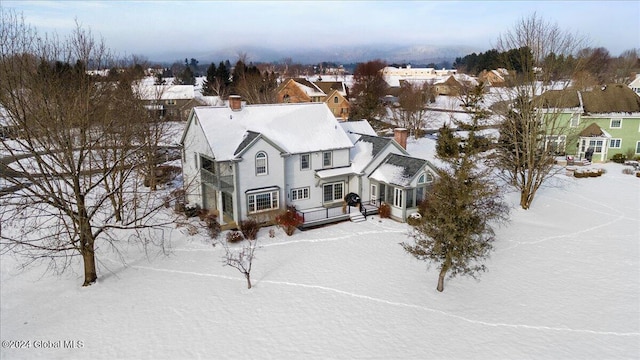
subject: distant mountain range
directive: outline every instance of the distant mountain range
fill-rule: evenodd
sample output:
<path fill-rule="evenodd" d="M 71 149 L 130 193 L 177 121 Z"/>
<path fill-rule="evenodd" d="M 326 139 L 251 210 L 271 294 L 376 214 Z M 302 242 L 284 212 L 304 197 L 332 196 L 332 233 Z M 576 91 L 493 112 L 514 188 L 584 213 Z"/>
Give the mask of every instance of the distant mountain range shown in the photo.
<path fill-rule="evenodd" d="M 287 58 L 291 59 L 293 63 L 310 64 L 316 64 L 322 62 L 333 62 L 341 64 L 348 64 L 380 59 L 388 63 L 437 64 L 445 62 L 451 64 L 455 59 L 476 52 L 483 52 L 488 49 L 480 49 L 467 46 L 434 46 L 424 45 L 404 46 L 385 44 L 381 45 L 357 46 L 340 46 L 332 48 L 326 47 L 314 49 L 299 49 L 283 50 L 266 48 L 254 46 L 236 47 L 231 47 L 204 52 L 181 53 L 173 52 L 158 53 L 147 55 L 150 61 L 165 63 L 181 62 L 186 58 L 196 58 L 200 64 L 230 60 L 233 64 L 238 58 L 239 54 L 246 54 L 249 61 L 254 62 L 277 62 Z"/>

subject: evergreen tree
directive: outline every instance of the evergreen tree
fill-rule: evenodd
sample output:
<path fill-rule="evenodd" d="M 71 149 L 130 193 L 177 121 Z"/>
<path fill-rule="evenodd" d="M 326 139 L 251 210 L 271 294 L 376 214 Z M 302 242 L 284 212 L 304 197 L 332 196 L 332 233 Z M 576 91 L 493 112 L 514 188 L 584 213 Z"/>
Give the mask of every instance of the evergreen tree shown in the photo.
<path fill-rule="evenodd" d="M 216 95 L 214 89 L 216 82 L 216 74 L 217 70 L 215 64 L 211 63 L 207 69 L 206 76 L 203 82 L 202 89 L 202 94 L 205 96 L 211 96 Z"/>
<path fill-rule="evenodd" d="M 154 85 L 165 85 L 166 83 L 165 79 L 163 78 L 163 74 L 159 72 L 155 74 L 155 78 Z"/>
<path fill-rule="evenodd" d="M 189 66 L 187 66 L 183 71 L 176 76 L 174 81 L 174 85 L 195 85 L 195 76 L 193 72 Z"/>
<path fill-rule="evenodd" d="M 447 127 L 441 128 L 437 146 L 437 155 L 447 166 L 438 169 L 438 178 L 427 196 L 422 222 L 413 229 L 413 243 L 402 243 L 403 248 L 416 258 L 437 265 L 440 269 L 438 280 L 437 291 L 444 291 L 444 280 L 446 276 L 466 275 L 474 277 L 486 268 L 482 261 L 489 256 L 495 238 L 492 223 L 507 220 L 508 209 L 502 201 L 499 188 L 490 178 L 491 170 L 478 164 L 483 160 L 483 148 L 476 134 L 479 120 L 485 115 L 480 109 L 482 91 L 478 90 L 476 94 L 481 96 L 469 101 L 467 111 L 473 115 L 473 123 L 465 125 L 469 130 L 468 138 L 464 141 L 458 137 Z"/>

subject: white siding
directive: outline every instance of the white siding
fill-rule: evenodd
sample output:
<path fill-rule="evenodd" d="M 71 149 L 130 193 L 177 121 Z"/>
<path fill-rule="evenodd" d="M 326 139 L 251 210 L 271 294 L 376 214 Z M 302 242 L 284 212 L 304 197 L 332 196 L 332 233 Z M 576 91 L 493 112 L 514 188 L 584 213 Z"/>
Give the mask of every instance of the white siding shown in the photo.
<path fill-rule="evenodd" d="M 234 198 L 234 206 L 240 209 L 239 219 L 246 219 L 248 214 L 246 192 L 248 190 L 276 186 L 280 188 L 280 193 L 279 204 L 280 208 L 284 208 L 285 182 L 284 180 L 285 172 L 284 164 L 286 160 L 281 156 L 280 151 L 264 140 L 260 139 L 242 154 L 242 160 L 236 164 L 238 177 L 236 181 L 238 185 L 237 198 Z M 255 157 L 257 153 L 262 151 L 266 152 L 268 159 L 268 170 L 266 175 L 256 175 L 255 162 Z"/>
<path fill-rule="evenodd" d="M 215 158 L 207 142 L 201 127 L 194 117 L 188 125 L 183 143 L 184 149 L 183 170 L 184 186 L 186 194 L 186 200 L 187 204 L 196 204 L 199 206 L 203 206 L 201 194 L 202 190 L 200 178 L 199 165 L 196 154 L 203 154 L 211 158 Z"/>

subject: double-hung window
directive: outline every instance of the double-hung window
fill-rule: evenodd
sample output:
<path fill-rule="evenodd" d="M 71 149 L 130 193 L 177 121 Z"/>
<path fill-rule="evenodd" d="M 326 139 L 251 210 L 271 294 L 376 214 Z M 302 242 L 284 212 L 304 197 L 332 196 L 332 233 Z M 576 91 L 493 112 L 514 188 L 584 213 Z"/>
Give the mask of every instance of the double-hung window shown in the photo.
<path fill-rule="evenodd" d="M 311 162 L 310 154 L 306 153 L 308 154 L 301 154 L 300 157 L 300 166 L 301 170 L 309 170 L 311 167 L 310 161 Z"/>
<path fill-rule="evenodd" d="M 621 128 L 622 119 L 618 118 L 612 118 L 610 122 L 610 128 Z"/>
<path fill-rule="evenodd" d="M 621 139 L 619 138 L 613 138 L 615 139 L 610 139 L 609 146 L 609 148 L 621 148 Z"/>
<path fill-rule="evenodd" d="M 326 151 L 322 153 L 323 159 L 323 167 L 326 168 L 331 167 L 332 165 L 332 152 L 330 151 Z"/>

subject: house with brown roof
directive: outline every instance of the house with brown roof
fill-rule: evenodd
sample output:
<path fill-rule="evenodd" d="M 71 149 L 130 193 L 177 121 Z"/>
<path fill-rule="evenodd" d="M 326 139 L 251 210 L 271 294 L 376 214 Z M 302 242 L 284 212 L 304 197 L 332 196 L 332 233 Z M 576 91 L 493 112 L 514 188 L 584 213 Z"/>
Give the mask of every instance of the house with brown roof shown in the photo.
<path fill-rule="evenodd" d="M 478 79 L 483 82 L 489 86 L 496 87 L 503 87 L 507 85 L 507 79 L 511 76 L 513 72 L 511 73 L 507 70 L 503 68 L 499 68 L 492 70 L 484 70 L 478 75 Z"/>
<path fill-rule="evenodd" d="M 278 103 L 295 103 L 318 102 L 324 102 L 329 108 L 335 117 L 345 119 L 349 118 L 349 102 L 347 98 L 347 89 L 343 82 L 321 82 L 323 81 L 312 82 L 303 78 L 291 78 L 282 83 L 277 92 L 277 99 Z"/>
<path fill-rule="evenodd" d="M 307 79 L 301 78 L 290 78 L 283 82 L 279 87 L 277 91 L 277 99 L 278 103 L 295 103 L 318 102 L 324 102 L 327 94 L 315 84 Z"/>
<path fill-rule="evenodd" d="M 584 159 L 587 153 L 593 153 L 592 162 L 605 162 L 610 160 L 615 156 L 624 156 L 628 159 L 640 156 L 640 98 L 628 86 L 621 84 L 610 84 L 584 91 L 572 89 L 548 91 L 543 94 L 544 106 L 548 111 L 558 114 L 560 119 L 566 123 L 566 133 L 553 135 L 556 142 L 562 146 L 566 146 L 566 153 Z"/>

